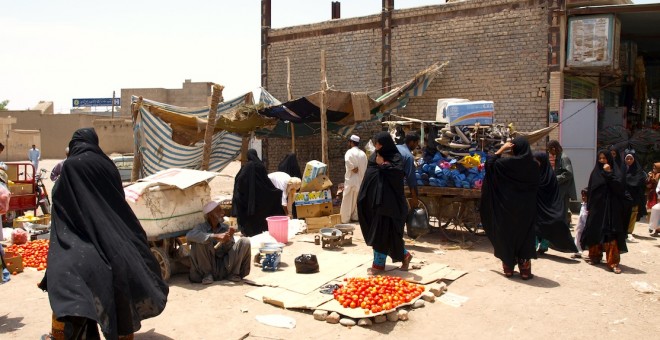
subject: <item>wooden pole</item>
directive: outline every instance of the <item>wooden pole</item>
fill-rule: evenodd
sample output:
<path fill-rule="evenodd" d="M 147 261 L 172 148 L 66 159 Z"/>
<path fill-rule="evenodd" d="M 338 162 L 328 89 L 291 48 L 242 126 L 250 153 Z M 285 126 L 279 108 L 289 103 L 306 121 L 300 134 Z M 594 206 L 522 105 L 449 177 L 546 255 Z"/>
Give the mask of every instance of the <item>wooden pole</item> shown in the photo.
<path fill-rule="evenodd" d="M 326 75 L 326 65 L 325 50 L 321 50 L 321 100 L 320 117 L 321 121 L 322 155 L 322 162 L 328 166 L 328 147 L 327 124 L 326 99 L 327 82 Z"/>
<path fill-rule="evenodd" d="M 213 84 L 212 89 L 213 90 L 212 95 L 211 103 L 208 116 L 204 139 L 204 143 L 202 163 L 201 170 L 208 170 L 209 166 L 211 152 L 212 146 L 212 140 L 215 128 L 215 124 L 216 120 L 217 110 L 219 103 L 223 101 L 222 94 L 224 87 L 221 85 Z"/>
<path fill-rule="evenodd" d="M 286 100 L 290 101 L 293 99 L 291 87 L 290 70 L 290 60 L 288 56 L 287 58 L 287 95 L 288 99 Z M 295 126 L 293 122 L 290 122 L 291 134 L 291 152 L 294 153 L 296 152 L 295 139 Z"/>
<path fill-rule="evenodd" d="M 142 158 L 139 145 L 140 133 L 141 132 L 137 131 L 138 136 L 135 137 L 133 164 L 131 176 L 131 182 L 136 182 L 140 178 L 142 163 Z M 135 131 L 135 127 L 138 117 L 140 108 L 142 107 L 143 97 L 139 96 L 137 103 L 134 104 L 132 108 L 132 119 L 134 131 Z"/>

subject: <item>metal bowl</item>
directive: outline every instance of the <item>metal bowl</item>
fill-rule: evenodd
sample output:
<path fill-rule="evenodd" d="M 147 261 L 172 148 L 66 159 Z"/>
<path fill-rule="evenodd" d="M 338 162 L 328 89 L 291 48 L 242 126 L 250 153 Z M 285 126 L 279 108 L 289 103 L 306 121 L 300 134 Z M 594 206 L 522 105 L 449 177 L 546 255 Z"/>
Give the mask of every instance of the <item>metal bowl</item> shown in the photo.
<path fill-rule="evenodd" d="M 276 242 L 265 242 L 261 244 L 261 248 L 278 248 L 283 249 L 285 246 L 285 244 Z"/>
<path fill-rule="evenodd" d="M 323 236 L 330 239 L 336 239 L 340 238 L 343 234 L 341 230 L 334 228 L 323 228 L 319 231 L 322 236 Z"/>
<path fill-rule="evenodd" d="M 355 230 L 355 225 L 349 224 L 338 224 L 333 227 L 343 232 L 344 233 L 351 232 Z"/>
<path fill-rule="evenodd" d="M 280 253 L 282 252 L 282 248 L 276 247 L 263 247 L 258 249 L 261 254 L 271 254 Z"/>

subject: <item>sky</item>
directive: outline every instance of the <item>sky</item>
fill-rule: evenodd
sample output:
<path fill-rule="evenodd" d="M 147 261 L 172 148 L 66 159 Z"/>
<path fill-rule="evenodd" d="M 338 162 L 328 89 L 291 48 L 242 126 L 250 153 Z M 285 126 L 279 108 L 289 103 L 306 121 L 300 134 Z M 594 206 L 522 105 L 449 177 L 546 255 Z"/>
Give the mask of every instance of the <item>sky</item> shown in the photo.
<path fill-rule="evenodd" d="M 54 102 L 56 114 L 69 112 L 74 98 L 110 98 L 114 90 L 119 98 L 121 88 L 180 88 L 186 78 L 194 82 L 214 82 L 225 86 L 224 98 L 229 99 L 260 86 L 260 0 L 231 1 L 227 0 L 206 1 L 200 0 L 177 1 L 165 0 L 117 0 L 104 2 L 72 0 L 31 0 L 27 1 L 4 1 L 0 6 L 0 101 L 9 100 L 8 109 L 21 110 L 33 107 L 41 100 Z M 272 27 L 277 28 L 331 20 L 331 0 L 272 0 Z M 380 13 L 381 0 L 342 0 L 341 5 L 341 18 L 348 18 Z M 444 3 L 444 0 L 395 0 L 395 8 L 409 8 Z M 660 0 L 636 0 L 635 3 L 656 3 Z"/>

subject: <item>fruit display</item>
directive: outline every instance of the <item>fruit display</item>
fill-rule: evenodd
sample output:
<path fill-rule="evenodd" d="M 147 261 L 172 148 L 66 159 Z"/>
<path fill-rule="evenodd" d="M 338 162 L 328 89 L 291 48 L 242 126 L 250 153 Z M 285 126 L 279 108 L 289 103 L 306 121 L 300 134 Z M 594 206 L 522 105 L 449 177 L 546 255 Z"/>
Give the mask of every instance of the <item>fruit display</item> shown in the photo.
<path fill-rule="evenodd" d="M 371 313 L 377 313 L 394 309 L 403 304 L 409 303 L 421 295 L 424 291 L 424 287 L 420 285 L 414 284 L 397 277 L 381 276 L 374 276 L 366 278 L 344 278 L 345 284 L 341 285 L 333 292 L 334 298 L 345 308 L 362 308 L 367 315 Z"/>
<path fill-rule="evenodd" d="M 49 247 L 49 240 L 37 240 L 18 245 L 14 244 L 8 247 L 7 250 L 16 253 L 21 254 L 23 259 L 23 265 L 26 267 L 33 267 L 40 271 L 47 268 L 47 259 Z"/>

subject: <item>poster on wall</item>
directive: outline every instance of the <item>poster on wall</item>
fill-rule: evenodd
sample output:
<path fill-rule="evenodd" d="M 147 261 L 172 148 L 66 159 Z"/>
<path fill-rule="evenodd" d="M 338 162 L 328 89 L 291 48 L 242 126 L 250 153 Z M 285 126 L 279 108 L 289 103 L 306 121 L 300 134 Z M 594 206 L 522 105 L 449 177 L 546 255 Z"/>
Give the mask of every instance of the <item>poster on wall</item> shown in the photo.
<path fill-rule="evenodd" d="M 620 23 L 613 15 L 599 15 L 595 16 L 582 16 L 569 18 L 568 27 L 568 49 L 566 65 L 569 67 L 586 68 L 593 67 L 610 67 L 615 69 L 619 68 Z"/>

